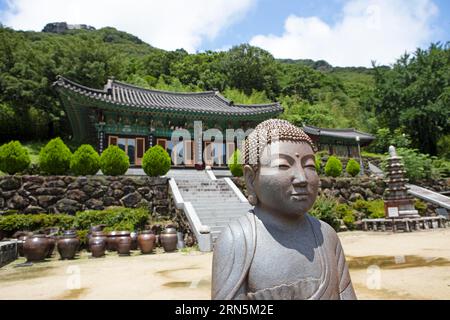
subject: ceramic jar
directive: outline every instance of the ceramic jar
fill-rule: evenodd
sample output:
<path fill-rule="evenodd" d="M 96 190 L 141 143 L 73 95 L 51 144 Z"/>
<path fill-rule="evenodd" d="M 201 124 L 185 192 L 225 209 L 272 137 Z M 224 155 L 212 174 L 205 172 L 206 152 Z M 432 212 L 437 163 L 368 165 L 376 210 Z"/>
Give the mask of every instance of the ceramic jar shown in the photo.
<path fill-rule="evenodd" d="M 117 251 L 119 255 L 129 255 L 131 249 L 132 239 L 129 231 L 120 231 L 118 232 L 117 233 L 117 241 L 116 239 L 117 245 Z"/>
<path fill-rule="evenodd" d="M 43 234 L 35 234 L 27 237 L 23 245 L 23 253 L 27 260 L 27 261 L 31 262 L 44 261 L 48 253 L 49 249 L 49 242 L 47 236 Z"/>
<path fill-rule="evenodd" d="M 18 240 L 17 245 L 18 253 L 20 257 L 23 257 L 24 255 L 24 251 L 23 249 L 25 241 L 31 236 L 32 236 L 32 233 L 23 233 L 16 239 Z"/>
<path fill-rule="evenodd" d="M 46 258 L 51 258 L 53 254 L 54 250 L 56 246 L 56 238 L 53 236 L 47 236 L 48 244 L 48 252 Z"/>
<path fill-rule="evenodd" d="M 149 230 L 145 230 L 140 233 L 137 240 L 139 248 L 140 248 L 142 254 L 147 254 L 152 253 L 153 249 L 154 249 L 156 240 L 156 236 L 154 235 L 153 231 Z"/>
<path fill-rule="evenodd" d="M 130 235 L 132 241 L 131 244 L 131 250 L 137 250 L 138 248 L 138 234 L 135 232 L 131 232 Z"/>
<path fill-rule="evenodd" d="M 160 240 L 161 244 L 164 249 L 165 252 L 172 252 L 176 250 L 177 250 L 177 244 L 178 240 L 177 233 L 176 229 L 173 227 L 168 227 L 160 233 Z"/>
<path fill-rule="evenodd" d="M 89 247 L 92 254 L 92 257 L 96 258 L 101 257 L 105 255 L 107 237 L 106 236 L 102 231 L 94 231 L 89 239 Z"/>
<path fill-rule="evenodd" d="M 73 259 L 77 253 L 80 242 L 75 231 L 65 231 L 63 235 L 58 239 L 57 244 L 57 248 L 62 260 L 67 259 Z"/>
<path fill-rule="evenodd" d="M 106 243 L 106 249 L 109 251 L 117 251 L 117 231 L 111 231 L 106 234 L 107 238 Z"/>

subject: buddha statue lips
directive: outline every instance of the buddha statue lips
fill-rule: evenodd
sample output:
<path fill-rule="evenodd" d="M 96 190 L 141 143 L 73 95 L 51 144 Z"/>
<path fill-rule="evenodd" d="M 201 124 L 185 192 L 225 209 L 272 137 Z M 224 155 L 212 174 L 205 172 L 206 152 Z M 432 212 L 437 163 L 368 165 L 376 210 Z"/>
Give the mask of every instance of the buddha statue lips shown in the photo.
<path fill-rule="evenodd" d="M 314 144 L 302 130 L 283 120 L 272 119 L 259 124 L 244 143 L 244 176 L 250 203 L 255 206 L 247 214 L 232 222 L 222 232 L 215 245 L 212 270 L 212 299 L 356 299 L 342 248 L 336 233 L 328 224 L 312 217 L 307 213 L 312 207 L 317 196 L 319 185 L 319 178 L 315 169 Z M 284 268 L 279 268 L 282 261 Z"/>

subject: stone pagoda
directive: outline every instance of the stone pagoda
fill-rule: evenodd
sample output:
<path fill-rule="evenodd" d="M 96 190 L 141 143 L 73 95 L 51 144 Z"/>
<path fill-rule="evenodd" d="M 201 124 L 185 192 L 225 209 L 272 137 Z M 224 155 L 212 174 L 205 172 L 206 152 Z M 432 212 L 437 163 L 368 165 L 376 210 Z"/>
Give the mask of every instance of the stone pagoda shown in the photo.
<path fill-rule="evenodd" d="M 415 208 L 414 203 L 414 199 L 406 193 L 408 189 L 405 184 L 409 180 L 405 178 L 405 172 L 401 157 L 397 155 L 396 151 L 394 146 L 390 146 L 389 151 L 390 156 L 388 160 L 387 171 L 387 178 L 386 182 L 388 187 L 385 194 L 385 210 L 386 218 L 396 218 L 400 219 L 405 218 L 418 218 L 419 216 L 418 212 Z"/>

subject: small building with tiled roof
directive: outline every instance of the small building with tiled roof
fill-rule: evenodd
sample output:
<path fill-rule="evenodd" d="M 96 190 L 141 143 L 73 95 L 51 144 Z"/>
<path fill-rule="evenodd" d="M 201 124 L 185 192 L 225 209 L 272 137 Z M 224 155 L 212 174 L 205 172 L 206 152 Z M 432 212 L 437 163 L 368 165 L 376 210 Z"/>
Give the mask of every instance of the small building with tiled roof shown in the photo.
<path fill-rule="evenodd" d="M 131 166 L 140 166 L 145 150 L 158 143 L 171 154 L 173 150 L 181 159 L 173 165 L 186 166 L 194 166 L 210 144 L 209 153 L 201 161 L 210 166 L 225 166 L 227 158 L 236 147 L 236 143 L 225 141 L 225 137 L 214 137 L 206 142 L 203 136 L 197 141 L 183 137 L 182 141 L 174 145 L 171 138 L 174 131 L 177 130 L 194 135 L 194 121 L 202 121 L 202 130 L 218 129 L 225 135 L 226 129 L 240 129 L 247 130 L 267 119 L 277 117 L 283 110 L 279 103 L 255 105 L 245 105 L 235 104 L 216 91 L 186 93 L 151 90 L 110 79 L 102 90 L 87 87 L 60 76 L 59 75 L 54 85 L 58 92 L 70 122 L 73 132 L 73 140 L 79 143 L 90 143 L 95 145 L 100 153 L 110 144 L 118 145 L 129 155 Z"/>
<path fill-rule="evenodd" d="M 318 147 L 319 151 L 326 151 L 330 154 L 346 157 L 359 157 L 358 145 L 363 147 L 368 145 L 375 140 L 375 136 L 356 130 L 352 128 L 348 129 L 335 129 L 321 128 L 313 126 L 304 125 L 303 129 L 311 138 Z"/>

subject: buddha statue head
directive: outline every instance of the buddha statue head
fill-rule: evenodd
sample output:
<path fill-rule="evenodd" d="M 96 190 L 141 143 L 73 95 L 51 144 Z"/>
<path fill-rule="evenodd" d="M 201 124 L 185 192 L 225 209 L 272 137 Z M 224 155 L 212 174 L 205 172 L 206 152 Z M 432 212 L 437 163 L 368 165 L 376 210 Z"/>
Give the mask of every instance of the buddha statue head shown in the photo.
<path fill-rule="evenodd" d="M 284 120 L 276 119 L 270 119 L 259 124 L 246 140 L 244 146 L 244 177 L 251 204 L 267 212 L 288 218 L 295 218 L 304 214 L 311 208 L 314 203 L 318 193 L 319 179 L 315 166 L 315 147 L 311 139 L 299 128 Z"/>

